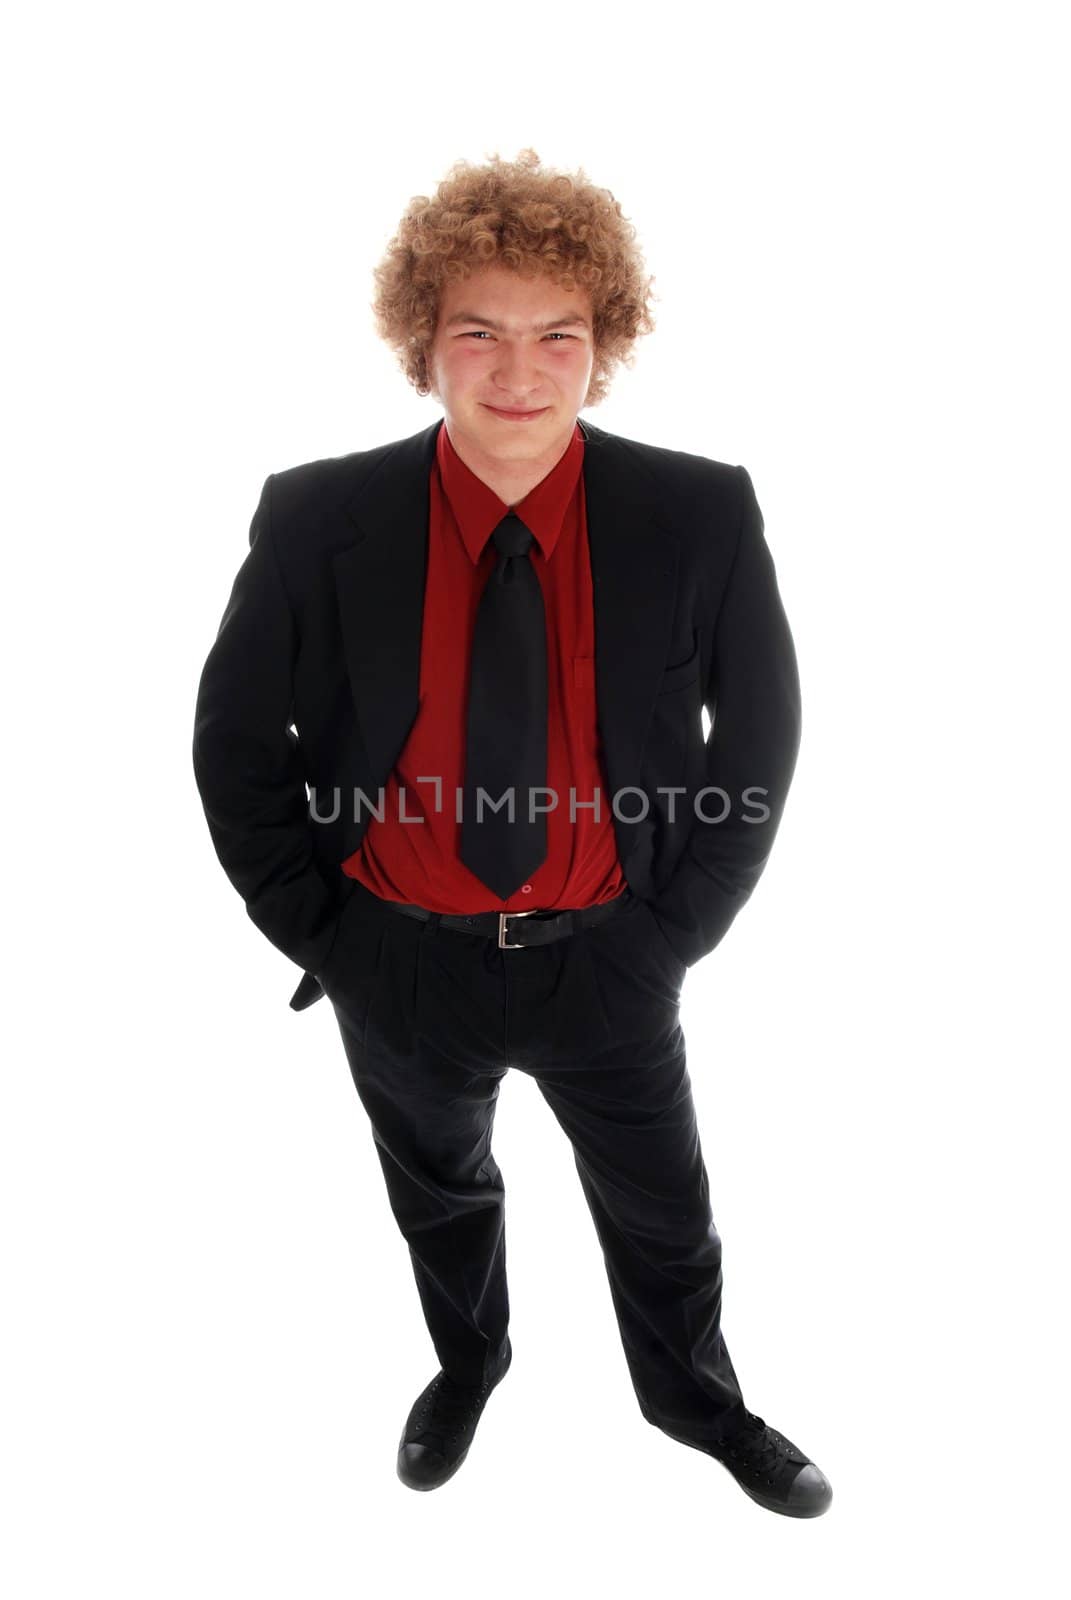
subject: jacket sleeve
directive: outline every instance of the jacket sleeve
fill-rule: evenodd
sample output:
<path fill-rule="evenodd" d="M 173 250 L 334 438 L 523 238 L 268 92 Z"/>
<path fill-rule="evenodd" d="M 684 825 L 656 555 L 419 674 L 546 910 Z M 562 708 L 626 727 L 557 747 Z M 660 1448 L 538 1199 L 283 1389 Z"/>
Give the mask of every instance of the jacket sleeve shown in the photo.
<path fill-rule="evenodd" d="M 687 845 L 669 880 L 650 903 L 665 937 L 689 967 L 715 948 L 752 892 L 766 866 L 782 816 L 797 760 L 801 730 L 801 696 L 795 648 L 779 593 L 773 560 L 764 536 L 764 521 L 749 474 L 739 465 L 741 500 L 737 543 L 717 620 L 709 679 L 704 688 L 704 703 L 713 721 L 705 756 L 705 783 L 713 792 L 702 795 Z"/>
<path fill-rule="evenodd" d="M 237 574 L 218 632 L 202 671 L 197 695 L 193 742 L 194 773 L 215 851 L 229 880 L 245 902 L 249 918 L 274 945 L 306 971 L 320 971 L 332 946 L 349 882 L 340 871 L 337 885 L 329 884 L 315 861 L 305 779 L 296 735 L 292 732 L 293 668 L 299 642 L 294 616 L 286 593 L 273 542 L 271 516 L 273 475 L 267 476 L 249 531 L 250 550 Z"/>

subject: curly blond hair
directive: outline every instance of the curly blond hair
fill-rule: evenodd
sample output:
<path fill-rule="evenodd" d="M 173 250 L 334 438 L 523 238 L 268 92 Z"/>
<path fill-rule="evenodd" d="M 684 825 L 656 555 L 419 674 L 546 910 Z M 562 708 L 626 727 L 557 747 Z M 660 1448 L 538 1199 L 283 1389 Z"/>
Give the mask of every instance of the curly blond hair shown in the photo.
<path fill-rule="evenodd" d="M 422 397 L 431 393 L 427 355 L 436 330 L 441 289 L 449 281 L 468 278 L 472 272 L 494 264 L 531 275 L 543 273 L 567 291 L 582 286 L 592 298 L 594 347 L 593 364 L 585 405 L 598 405 L 605 397 L 616 365 L 632 366 L 635 339 L 655 329 L 649 306 L 654 279 L 646 275 L 635 232 L 610 191 L 593 186 L 581 168 L 573 175 L 542 167 L 534 149 L 524 149 L 513 162 L 502 161 L 496 152 L 484 166 L 456 161 L 432 197 L 413 196 L 380 264 L 374 269 L 375 295 L 371 305 L 377 332 L 396 353 L 405 376 Z"/>

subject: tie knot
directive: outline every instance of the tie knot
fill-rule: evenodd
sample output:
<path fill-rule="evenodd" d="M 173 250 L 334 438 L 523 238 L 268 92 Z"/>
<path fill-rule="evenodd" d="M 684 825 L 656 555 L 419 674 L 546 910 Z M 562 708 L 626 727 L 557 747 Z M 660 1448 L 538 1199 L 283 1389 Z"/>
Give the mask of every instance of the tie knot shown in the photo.
<path fill-rule="evenodd" d="M 506 556 L 521 556 L 526 554 L 533 541 L 533 536 L 531 532 L 514 512 L 510 511 L 494 530 L 492 537 L 499 552 Z"/>

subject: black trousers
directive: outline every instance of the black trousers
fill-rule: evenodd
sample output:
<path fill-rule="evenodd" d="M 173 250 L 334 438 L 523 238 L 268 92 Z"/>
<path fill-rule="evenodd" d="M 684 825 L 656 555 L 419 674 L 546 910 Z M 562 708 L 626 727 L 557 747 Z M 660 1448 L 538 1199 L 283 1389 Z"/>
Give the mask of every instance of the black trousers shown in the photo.
<path fill-rule="evenodd" d="M 407 1244 L 427 1325 L 441 1366 L 460 1383 L 480 1383 L 502 1349 L 509 1321 L 503 1178 L 490 1147 L 499 1085 L 511 1067 L 531 1075 L 571 1143 L 579 1178 L 599 1238 L 628 1367 L 642 1415 L 674 1438 L 702 1449 L 740 1415 L 744 1401 L 721 1331 L 721 1241 L 714 1226 L 679 1017 L 679 997 L 685 971 L 643 901 L 631 896 L 613 918 L 545 945 L 505 951 L 490 939 L 407 917 L 357 883 L 330 961 L 327 983 L 357 1091 L 367 1113 L 394 1216 Z"/>

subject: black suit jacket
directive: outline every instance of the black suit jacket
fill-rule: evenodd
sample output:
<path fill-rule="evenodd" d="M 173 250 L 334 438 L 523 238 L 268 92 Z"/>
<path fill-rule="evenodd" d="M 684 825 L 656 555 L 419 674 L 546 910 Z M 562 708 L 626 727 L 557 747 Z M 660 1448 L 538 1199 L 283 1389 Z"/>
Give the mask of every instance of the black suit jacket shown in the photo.
<path fill-rule="evenodd" d="M 320 981 L 354 883 L 339 870 L 368 828 L 369 804 L 353 805 L 358 790 L 376 804 L 416 715 L 429 512 L 429 479 L 440 420 L 407 439 L 269 474 L 250 526 L 249 547 L 200 678 L 192 747 L 195 776 L 217 856 L 259 930 L 305 972 L 289 1004 L 298 1011 L 321 996 Z M 797 661 L 751 479 L 744 468 L 613 435 L 583 419 L 584 477 L 594 601 L 597 716 L 616 841 L 624 875 L 633 892 L 647 900 L 671 946 L 689 967 L 716 946 L 751 893 L 768 860 L 796 764 L 801 715 Z M 701 714 L 704 704 L 713 722 L 705 742 Z"/>

